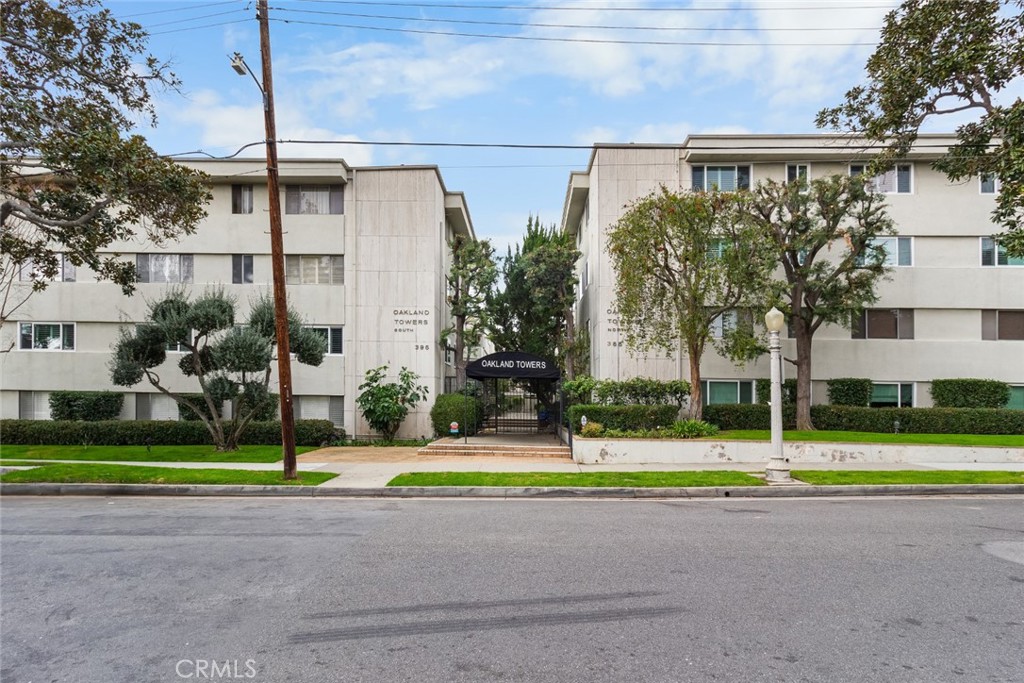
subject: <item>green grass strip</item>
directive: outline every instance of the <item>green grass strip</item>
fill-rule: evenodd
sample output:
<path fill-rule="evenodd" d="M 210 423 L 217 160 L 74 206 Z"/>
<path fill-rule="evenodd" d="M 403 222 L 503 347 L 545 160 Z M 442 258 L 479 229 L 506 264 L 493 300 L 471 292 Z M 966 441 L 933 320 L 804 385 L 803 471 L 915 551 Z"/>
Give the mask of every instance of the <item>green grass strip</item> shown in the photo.
<path fill-rule="evenodd" d="M 867 432 L 829 431 L 804 431 L 788 430 L 784 432 L 784 441 L 801 442 L 876 443 L 944 445 L 959 446 L 1024 447 L 1024 435 L 984 435 L 962 434 L 924 434 L 904 433 L 898 434 Z M 719 433 L 712 439 L 770 441 L 770 430 L 728 430 Z"/>
<path fill-rule="evenodd" d="M 792 470 L 791 477 L 813 485 L 894 485 L 935 484 L 1024 484 L 1024 472 L 1000 471 L 924 470 L 864 471 L 841 470 Z"/>
<path fill-rule="evenodd" d="M 39 466 L 43 466 L 52 465 L 52 462 L 42 461 L 14 460 L 0 460 L 0 466 L 7 467 L 18 466 L 16 467 Z"/>
<path fill-rule="evenodd" d="M 762 480 L 742 472 L 730 471 L 677 471 L 657 472 L 645 471 L 641 472 L 590 472 L 578 473 L 544 472 L 511 473 L 505 472 L 421 472 L 401 474 L 390 481 L 387 486 L 431 486 L 486 487 L 641 487 L 645 488 L 765 486 Z"/>
<path fill-rule="evenodd" d="M 282 471 L 263 471 L 220 469 L 201 469 L 89 464 L 69 464 L 51 464 L 33 469 L 10 472 L 0 476 L 0 482 L 7 483 L 112 483 L 135 484 L 201 484 L 226 485 L 317 485 L 337 476 L 334 472 L 299 472 L 299 480 L 284 480 Z"/>
<path fill-rule="evenodd" d="M 250 462 L 267 463 L 281 461 L 281 445 L 242 445 L 237 451 L 217 452 L 212 445 L 180 445 L 176 446 L 154 445 L 148 449 L 144 446 L 112 446 L 102 445 L 84 446 L 52 445 L 2 445 L 0 449 L 0 459 L 13 459 L 107 461 L 130 462 L 134 461 L 215 462 Z M 296 447 L 297 454 L 313 451 L 315 447 Z"/>

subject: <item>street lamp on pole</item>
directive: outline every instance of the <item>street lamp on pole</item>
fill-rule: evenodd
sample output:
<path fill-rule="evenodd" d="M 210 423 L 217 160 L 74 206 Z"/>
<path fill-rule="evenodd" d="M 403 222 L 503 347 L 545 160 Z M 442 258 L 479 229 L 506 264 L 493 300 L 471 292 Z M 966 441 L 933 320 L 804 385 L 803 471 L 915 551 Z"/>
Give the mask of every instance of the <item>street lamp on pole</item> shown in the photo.
<path fill-rule="evenodd" d="M 251 70 L 240 53 L 235 52 L 231 60 L 231 66 L 241 77 L 248 73 L 256 83 L 263 96 L 266 138 L 267 183 L 269 198 L 269 213 L 276 341 L 277 347 L 283 466 L 285 479 L 297 478 L 291 369 L 284 259 L 282 220 L 281 216 L 275 119 L 267 0 L 257 0 L 257 17 L 259 22 L 262 69 L 262 83 Z"/>
<path fill-rule="evenodd" d="M 781 351 L 780 332 L 784 324 L 784 314 L 773 306 L 765 315 L 765 325 L 769 332 L 770 370 L 771 385 L 770 400 L 771 430 L 771 455 L 766 470 L 766 482 L 771 483 L 785 483 L 792 482 L 789 467 L 783 456 L 782 396 L 781 379 Z"/>

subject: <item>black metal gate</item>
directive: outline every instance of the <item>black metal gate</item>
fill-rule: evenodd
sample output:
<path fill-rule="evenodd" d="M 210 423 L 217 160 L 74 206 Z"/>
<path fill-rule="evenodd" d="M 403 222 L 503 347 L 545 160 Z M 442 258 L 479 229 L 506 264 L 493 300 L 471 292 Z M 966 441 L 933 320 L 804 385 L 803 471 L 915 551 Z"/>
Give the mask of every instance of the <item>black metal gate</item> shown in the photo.
<path fill-rule="evenodd" d="M 483 381 L 484 389 L 485 418 L 482 433 L 502 434 L 517 433 L 526 433 L 533 434 L 551 431 L 558 415 L 550 415 L 550 409 L 546 408 L 525 382 L 508 379 L 490 379 Z"/>

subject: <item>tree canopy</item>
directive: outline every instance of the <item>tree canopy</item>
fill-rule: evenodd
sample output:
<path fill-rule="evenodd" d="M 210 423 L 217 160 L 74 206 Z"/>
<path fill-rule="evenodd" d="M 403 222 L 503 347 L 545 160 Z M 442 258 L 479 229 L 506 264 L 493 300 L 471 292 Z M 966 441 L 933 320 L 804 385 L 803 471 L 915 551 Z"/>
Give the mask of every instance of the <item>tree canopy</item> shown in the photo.
<path fill-rule="evenodd" d="M 993 221 L 1006 231 L 999 239 L 1010 254 L 1024 256 L 1024 155 L 1024 102 L 1019 96 L 1011 102 L 999 102 L 1010 84 L 1024 75 L 1024 0 L 993 0 L 947 1 L 907 0 L 887 15 L 878 47 L 866 63 L 867 83 L 848 90 L 844 104 L 822 110 L 817 117 L 818 126 L 854 132 L 883 145 L 877 164 L 882 169 L 909 153 L 922 127 L 938 117 L 953 115 L 961 121 L 966 112 L 978 112 L 977 118 L 956 127 L 957 142 L 933 165 L 953 181 L 982 176 L 996 177 L 1000 185 Z"/>
<path fill-rule="evenodd" d="M 633 202 L 609 232 L 607 247 L 616 276 L 616 297 L 620 323 L 625 332 L 628 347 L 643 352 L 657 347 L 672 354 L 681 340 L 688 355 L 690 374 L 690 416 L 698 420 L 702 416 L 701 359 L 708 344 L 716 344 L 725 355 L 737 360 L 750 359 L 764 350 L 756 341 L 751 315 L 737 315 L 733 329 L 723 329 L 722 339 L 714 340 L 713 324 L 728 312 L 742 313 L 762 295 L 774 264 L 773 251 L 760 248 L 756 227 L 739 214 L 739 194 L 718 192 L 673 192 L 662 186 L 660 190 Z"/>
<path fill-rule="evenodd" d="M 204 175 L 157 155 L 141 135 L 129 133 L 139 123 L 156 124 L 150 89 L 154 87 L 175 88 L 180 84 L 165 64 L 145 53 L 146 33 L 137 23 L 119 21 L 96 0 L 8 0 L 0 4 L 0 36 L 4 57 L 0 62 L 0 251 L 16 262 L 31 262 L 42 283 L 58 274 L 61 253 L 76 266 L 87 265 L 98 277 L 119 283 L 127 293 L 133 290 L 136 277 L 134 265 L 102 251 L 113 243 L 141 233 L 157 245 L 193 231 L 206 214 L 203 206 L 211 199 Z"/>
<path fill-rule="evenodd" d="M 488 240 L 478 241 L 466 235 L 458 235 L 448 244 L 453 258 L 447 280 L 447 299 L 454 324 L 441 332 L 442 343 L 454 349 L 458 387 L 464 387 L 466 379 L 465 373 L 471 351 L 481 345 L 488 320 L 486 302 L 497 279 L 497 270 L 493 256 L 493 249 Z"/>

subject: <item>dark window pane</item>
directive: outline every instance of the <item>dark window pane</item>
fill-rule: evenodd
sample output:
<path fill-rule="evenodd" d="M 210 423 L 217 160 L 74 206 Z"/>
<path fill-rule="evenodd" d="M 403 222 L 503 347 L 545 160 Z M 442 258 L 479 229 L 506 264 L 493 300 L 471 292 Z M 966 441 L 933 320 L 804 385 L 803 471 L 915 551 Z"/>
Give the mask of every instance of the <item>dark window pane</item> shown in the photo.
<path fill-rule="evenodd" d="M 232 255 L 232 284 L 241 284 L 243 281 L 243 265 L 242 261 L 243 259 L 242 255 Z"/>
<path fill-rule="evenodd" d="M 867 337 L 866 332 L 866 310 L 853 315 L 851 330 L 851 339 L 864 339 Z"/>
<path fill-rule="evenodd" d="M 904 383 L 900 385 L 900 407 L 912 407 L 913 403 L 913 383 Z"/>
<path fill-rule="evenodd" d="M 985 174 L 981 176 L 981 193 L 995 193 L 996 188 L 995 177 L 993 174 Z"/>
<path fill-rule="evenodd" d="M 705 190 L 705 176 L 704 174 L 705 170 L 703 166 L 694 166 L 692 169 L 692 188 L 695 190 Z"/>
<path fill-rule="evenodd" d="M 20 349 L 32 349 L 33 328 L 31 323 L 21 323 L 20 328 Z"/>
<path fill-rule="evenodd" d="M 871 310 L 867 311 L 867 334 L 868 338 L 877 339 L 896 339 L 898 330 L 897 322 L 897 318 L 893 311 L 889 309 L 883 309 L 879 310 Z"/>
<path fill-rule="evenodd" d="M 899 309 L 897 313 L 898 334 L 898 338 L 903 339 L 914 339 L 914 309 Z"/>
<path fill-rule="evenodd" d="M 1024 340 L 1024 311 L 998 311 L 998 338 L 1001 340 Z"/>
<path fill-rule="evenodd" d="M 861 164 L 850 164 L 850 176 L 857 176 L 863 174 L 865 169 L 865 165 Z"/>
<path fill-rule="evenodd" d="M 62 348 L 65 350 L 75 350 L 75 328 L 74 324 L 62 324 Z"/>
<path fill-rule="evenodd" d="M 290 185 L 286 187 L 286 203 L 285 210 L 286 214 L 299 214 L 301 211 L 301 195 L 299 186 Z"/>
<path fill-rule="evenodd" d="M 982 238 L 981 243 L 981 266 L 995 266 L 995 241 L 991 238 Z"/>
<path fill-rule="evenodd" d="M 753 385 L 751 381 L 739 381 L 739 403 L 744 404 L 749 404 L 753 403 Z"/>
<path fill-rule="evenodd" d="M 897 264 L 900 266 L 912 266 L 912 243 L 910 238 L 906 237 L 900 237 L 898 240 L 898 251 Z"/>
<path fill-rule="evenodd" d="M 343 353 L 343 327 L 332 327 L 330 330 L 330 340 L 329 353 L 339 355 Z"/>
<path fill-rule="evenodd" d="M 897 193 L 911 193 L 911 186 L 912 166 L 908 164 L 904 165 L 899 165 L 897 168 Z"/>
<path fill-rule="evenodd" d="M 344 213 L 344 185 L 330 185 L 330 213 L 332 214 L 339 215 Z"/>
<path fill-rule="evenodd" d="M 745 190 L 750 188 L 750 181 L 751 171 L 750 166 L 737 166 L 736 170 L 737 176 L 736 185 L 737 189 Z"/>

